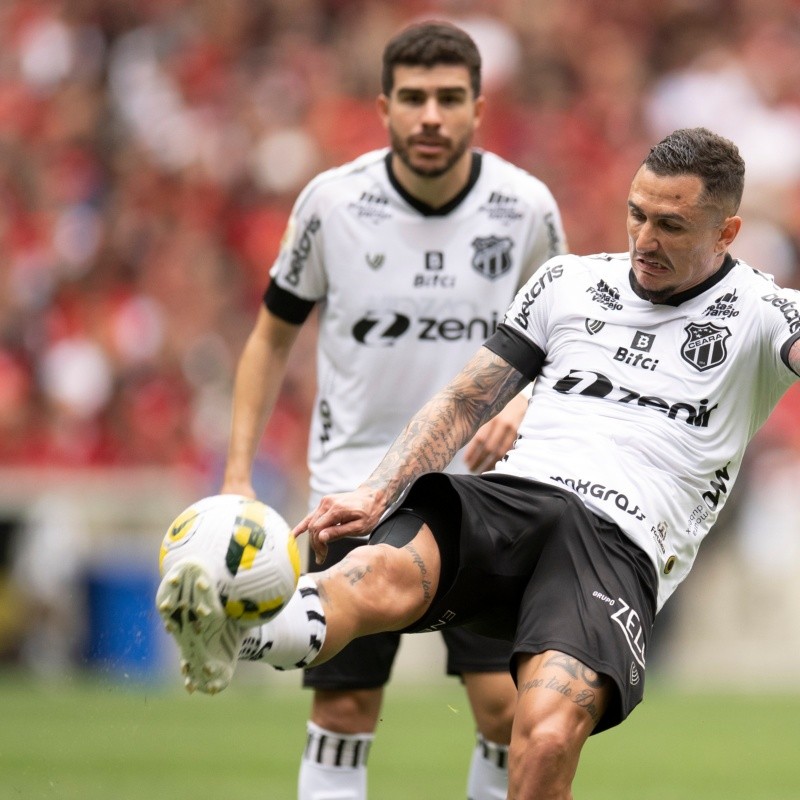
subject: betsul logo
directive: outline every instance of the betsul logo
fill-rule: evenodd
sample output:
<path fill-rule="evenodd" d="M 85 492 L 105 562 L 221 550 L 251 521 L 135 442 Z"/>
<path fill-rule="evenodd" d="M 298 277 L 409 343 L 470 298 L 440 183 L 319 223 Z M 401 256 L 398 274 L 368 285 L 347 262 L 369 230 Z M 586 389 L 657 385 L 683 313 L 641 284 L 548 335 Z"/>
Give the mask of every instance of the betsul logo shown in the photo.
<path fill-rule="evenodd" d="M 314 237 L 321 227 L 321 220 L 317 215 L 313 215 L 308 221 L 291 251 L 289 271 L 286 276 L 286 280 L 291 285 L 296 287 L 299 283 L 301 274 L 305 264 L 310 256 Z"/>

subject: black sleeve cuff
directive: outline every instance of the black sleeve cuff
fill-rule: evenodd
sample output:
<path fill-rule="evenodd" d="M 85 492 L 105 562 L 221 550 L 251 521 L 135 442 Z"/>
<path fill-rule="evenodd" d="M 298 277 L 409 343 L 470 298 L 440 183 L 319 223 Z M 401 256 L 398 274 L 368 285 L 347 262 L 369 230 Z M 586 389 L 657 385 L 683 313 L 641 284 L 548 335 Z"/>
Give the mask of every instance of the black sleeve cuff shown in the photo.
<path fill-rule="evenodd" d="M 800 330 L 790 338 L 790 339 L 786 341 L 782 347 L 780 352 L 781 358 L 786 365 L 790 368 L 788 359 L 790 350 L 792 346 L 800 337 Z"/>
<path fill-rule="evenodd" d="M 509 363 L 531 382 L 538 376 L 545 358 L 545 354 L 539 347 L 523 337 L 513 329 L 501 322 L 494 334 L 487 339 L 483 345 Z"/>
<path fill-rule="evenodd" d="M 275 315 L 286 322 L 299 325 L 304 323 L 315 305 L 314 301 L 305 300 L 280 287 L 275 281 L 270 281 L 263 297 L 263 301 L 267 309 Z"/>

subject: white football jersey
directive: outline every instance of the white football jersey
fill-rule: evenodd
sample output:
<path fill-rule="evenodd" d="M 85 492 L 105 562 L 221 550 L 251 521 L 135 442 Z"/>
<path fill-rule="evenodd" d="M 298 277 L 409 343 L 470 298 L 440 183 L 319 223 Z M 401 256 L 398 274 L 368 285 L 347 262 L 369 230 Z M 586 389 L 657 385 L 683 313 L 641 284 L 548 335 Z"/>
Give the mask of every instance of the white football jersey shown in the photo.
<path fill-rule="evenodd" d="M 717 275 L 664 304 L 653 304 L 637 296 L 631 287 L 629 254 L 556 257 L 538 271 L 516 297 L 497 336 L 507 336 L 505 352 L 494 343 L 488 345 L 530 377 L 538 358 L 541 367 L 517 443 L 496 470 L 566 487 L 579 496 L 594 513 L 613 521 L 650 555 L 659 576 L 659 608 L 689 572 L 700 543 L 717 518 L 738 475 L 746 445 L 797 376 L 787 365 L 789 346 L 800 337 L 800 292 L 778 288 L 771 278 L 728 256 Z"/>
<path fill-rule="evenodd" d="M 298 197 L 277 259 L 271 271 L 272 281 L 266 295 L 267 308 L 285 320 L 301 323 L 313 304 L 320 303 L 316 398 L 309 443 L 312 501 L 327 493 L 352 489 L 369 476 L 410 417 L 461 369 L 502 319 L 517 290 L 543 262 L 566 249 L 561 219 L 554 197 L 542 182 L 492 153 L 475 151 L 471 179 L 463 192 L 443 208 L 432 210 L 405 193 L 391 173 L 387 148 L 318 175 Z M 455 459 L 451 469 L 466 472 L 462 458 Z"/>

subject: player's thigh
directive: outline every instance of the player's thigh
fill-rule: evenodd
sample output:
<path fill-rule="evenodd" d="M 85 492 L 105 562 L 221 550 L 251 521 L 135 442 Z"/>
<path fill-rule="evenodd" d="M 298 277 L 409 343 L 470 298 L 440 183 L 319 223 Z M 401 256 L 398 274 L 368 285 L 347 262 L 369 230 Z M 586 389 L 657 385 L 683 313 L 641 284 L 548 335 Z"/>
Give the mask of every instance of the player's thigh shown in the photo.
<path fill-rule="evenodd" d="M 308 564 L 307 571 L 313 573 L 322 571 L 341 561 L 345 557 L 356 548 L 363 545 L 368 542 L 366 538 L 348 538 L 346 537 L 329 543 L 326 557 L 323 563 L 317 564 L 315 559 L 315 555 L 309 542 L 308 549 Z"/>
<path fill-rule="evenodd" d="M 482 635 L 464 627 L 443 628 L 442 635 L 447 649 L 447 674 L 461 676 L 475 719 L 477 728 L 483 736 L 491 741 L 505 744 L 509 743 L 516 698 L 516 689 L 509 670 L 513 646 L 508 641 Z"/>
<path fill-rule="evenodd" d="M 383 581 L 392 595 L 406 595 L 404 606 L 416 599 L 427 609 L 438 587 L 441 568 L 441 554 L 436 540 L 427 524 L 418 515 L 401 510 L 379 524 L 370 538 L 368 547 L 361 547 L 368 543 L 363 539 L 339 539 L 329 544 L 328 556 L 322 564 L 308 567 L 313 572 L 328 570 L 331 574 L 348 576 L 348 582 L 354 586 L 363 579 L 369 577 Z M 370 600 L 377 602 L 382 598 L 372 596 Z"/>
<path fill-rule="evenodd" d="M 358 701 L 358 692 L 381 689 L 388 681 L 400 643 L 400 635 L 392 630 L 364 636 L 364 626 L 354 621 L 362 612 L 359 605 L 369 606 L 358 590 L 363 578 L 368 577 L 369 564 L 361 564 L 360 551 L 370 551 L 364 539 L 344 538 L 330 543 L 324 564 L 316 564 L 312 556 L 309 561 L 309 572 L 319 574 L 328 600 L 339 597 L 336 604 L 340 611 L 345 604 L 356 606 L 354 611 L 346 612 L 344 626 L 355 625 L 349 636 L 352 640 L 328 660 L 303 672 L 303 686 L 332 698 L 340 692 L 339 705 L 346 709 L 354 705 L 362 707 L 364 715 L 369 714 L 367 707 L 373 704 L 366 693 L 364 701 Z M 375 594 L 375 589 L 367 588 L 366 595 Z M 364 580 L 365 585 L 374 581 Z M 361 712 L 353 711 L 352 717 Z"/>
<path fill-rule="evenodd" d="M 316 582 L 327 616 L 327 637 L 343 646 L 355 638 L 380 632 L 401 630 L 414 624 L 425 614 L 434 598 L 438 585 L 440 562 L 438 547 L 428 527 L 422 523 L 418 532 L 400 547 L 385 542 L 356 547 L 340 561 L 317 575 Z"/>
<path fill-rule="evenodd" d="M 611 679 L 613 686 L 611 702 L 606 704 L 596 729 L 598 733 L 621 722 L 642 699 L 645 680 L 645 657 L 654 619 L 656 575 L 648 556 L 613 524 L 587 514 L 577 502 L 564 512 L 568 525 L 552 535 L 543 550 L 537 569 L 523 595 L 517 622 L 517 636 L 514 647 L 516 655 L 543 653 L 551 649 L 567 653 L 579 662 Z"/>
<path fill-rule="evenodd" d="M 436 595 L 441 575 L 442 558 L 439 546 L 429 526 L 415 513 L 401 509 L 378 525 L 371 537 L 369 547 L 365 550 L 354 551 L 354 555 L 359 555 L 381 572 L 386 584 L 386 595 L 382 600 L 391 607 L 395 604 L 404 608 L 408 620 L 404 628 L 414 623 L 428 610 Z M 398 612 L 396 616 L 403 616 Z"/>
<path fill-rule="evenodd" d="M 553 743 L 576 758 L 586 740 L 607 708 L 614 690 L 611 679 L 595 671 L 570 655 L 554 650 L 536 654 L 519 654 L 517 662 L 518 698 L 511 744 L 517 748 L 537 746 L 543 741 Z"/>
<path fill-rule="evenodd" d="M 611 681 L 583 665 L 574 658 L 554 649 L 535 654 L 525 653 L 518 656 L 519 695 L 509 751 L 509 797 L 519 798 L 550 797 L 572 797 L 571 789 L 583 746 L 603 713 L 611 695 Z"/>
<path fill-rule="evenodd" d="M 510 674 L 506 672 L 472 673 L 464 673 L 462 677 L 464 685 L 472 710 L 477 730 L 489 741 L 500 744 L 509 745 L 517 700 L 517 691 Z"/>

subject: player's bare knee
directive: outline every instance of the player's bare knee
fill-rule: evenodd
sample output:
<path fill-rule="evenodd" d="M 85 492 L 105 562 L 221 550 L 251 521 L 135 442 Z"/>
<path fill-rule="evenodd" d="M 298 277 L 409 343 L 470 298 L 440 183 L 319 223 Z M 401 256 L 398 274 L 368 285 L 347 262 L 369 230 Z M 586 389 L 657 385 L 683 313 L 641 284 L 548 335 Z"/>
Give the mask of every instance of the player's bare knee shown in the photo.
<path fill-rule="evenodd" d="M 477 728 L 484 738 L 492 742 L 503 744 L 509 744 L 517 702 L 517 693 L 516 688 L 508 673 L 492 672 L 485 673 L 465 672 L 462 676 L 475 719 Z"/>
<path fill-rule="evenodd" d="M 382 689 L 340 690 L 315 690 L 311 713 L 311 720 L 321 727 L 336 733 L 346 734 L 369 733 L 373 732 L 376 726 L 382 700 Z"/>
<path fill-rule="evenodd" d="M 509 749 L 509 770 L 554 776 L 563 775 L 568 783 L 571 782 L 574 766 L 580 745 L 575 740 L 574 735 L 564 726 L 547 723 L 531 725 L 523 734 L 516 728 Z"/>
<path fill-rule="evenodd" d="M 504 701 L 504 698 L 493 698 L 489 697 L 480 708 L 474 709 L 478 730 L 488 740 L 496 743 L 507 744 L 510 740 L 514 717 L 515 703 Z"/>

